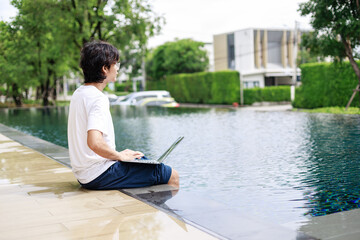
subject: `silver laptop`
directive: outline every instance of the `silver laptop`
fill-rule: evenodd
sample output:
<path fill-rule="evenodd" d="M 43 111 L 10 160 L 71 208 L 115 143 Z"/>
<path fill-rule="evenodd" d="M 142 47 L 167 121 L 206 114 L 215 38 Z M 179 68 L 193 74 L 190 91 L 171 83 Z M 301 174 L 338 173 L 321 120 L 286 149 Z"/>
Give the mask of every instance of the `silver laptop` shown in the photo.
<path fill-rule="evenodd" d="M 148 158 L 144 156 L 140 159 L 136 159 L 127 161 L 123 161 L 126 162 L 138 163 L 151 164 L 158 164 L 162 163 L 178 144 L 182 141 L 184 137 L 182 136 L 181 136 L 160 156 L 157 160 L 149 159 Z"/>

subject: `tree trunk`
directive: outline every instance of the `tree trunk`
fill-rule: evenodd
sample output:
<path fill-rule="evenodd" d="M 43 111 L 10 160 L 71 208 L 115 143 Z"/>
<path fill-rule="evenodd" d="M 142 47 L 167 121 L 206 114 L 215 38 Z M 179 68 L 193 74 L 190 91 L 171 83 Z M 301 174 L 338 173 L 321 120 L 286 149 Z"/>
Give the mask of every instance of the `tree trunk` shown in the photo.
<path fill-rule="evenodd" d="M 56 77 L 55 75 L 54 77 L 54 82 L 52 88 L 52 98 L 54 102 L 55 103 L 57 99 L 60 92 L 61 86 L 60 81 L 61 83 L 60 78 Z"/>
<path fill-rule="evenodd" d="M 50 91 L 49 87 L 50 81 L 49 77 L 46 81 L 43 91 L 42 95 L 43 97 L 43 106 L 48 106 L 49 104 L 49 98 L 48 100 L 50 93 L 49 95 Z"/>
<path fill-rule="evenodd" d="M 342 36 L 342 38 L 341 36 L 342 42 L 345 48 L 345 51 L 346 55 L 349 59 L 349 61 L 358 79 L 358 84 L 360 84 L 360 69 L 353 56 L 353 52 L 350 43 L 350 41 Z M 350 103 L 349 101 L 348 106 L 350 106 L 351 102 Z"/>
<path fill-rule="evenodd" d="M 54 102 L 57 100 L 57 91 L 56 87 L 52 87 L 51 90 L 51 96 Z"/>
<path fill-rule="evenodd" d="M 41 94 L 42 90 L 40 89 L 42 89 L 42 85 L 37 87 L 36 88 L 36 100 L 42 99 L 41 98 Z"/>
<path fill-rule="evenodd" d="M 55 79 L 55 72 L 50 68 L 48 68 L 47 71 L 48 72 L 46 82 L 43 91 L 43 106 L 48 106 L 49 104 L 49 98 L 51 94 L 52 96 L 53 86 L 51 86 L 51 80 L 54 79 Z M 49 63 L 52 67 L 55 63 L 55 62 L 53 59 L 48 59 L 48 65 Z M 56 99 L 56 95 L 55 98 L 53 99 Z M 55 80 L 54 82 L 56 82 Z"/>
<path fill-rule="evenodd" d="M 18 87 L 16 83 L 13 83 L 12 86 L 12 96 L 15 103 L 17 107 L 21 107 L 22 105 L 21 96 L 22 95 L 18 93 Z"/>
<path fill-rule="evenodd" d="M 11 97 L 10 94 L 10 84 L 7 83 L 6 86 L 6 94 L 5 92 L 6 96 L 5 102 L 6 100 L 7 102 L 7 99 Z"/>
<path fill-rule="evenodd" d="M 29 99 L 29 90 L 27 87 L 24 91 L 25 95 L 25 99 Z"/>

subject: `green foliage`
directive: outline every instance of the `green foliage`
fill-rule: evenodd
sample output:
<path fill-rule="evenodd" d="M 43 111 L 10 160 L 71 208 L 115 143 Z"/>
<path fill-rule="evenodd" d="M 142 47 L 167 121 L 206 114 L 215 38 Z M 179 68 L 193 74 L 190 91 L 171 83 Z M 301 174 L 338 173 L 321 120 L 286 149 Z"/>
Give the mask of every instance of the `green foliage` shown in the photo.
<path fill-rule="evenodd" d="M 290 86 L 269 86 L 271 87 L 259 88 L 244 89 L 244 104 L 246 105 L 250 105 L 256 102 L 275 102 L 290 101 L 291 99 L 290 90 Z"/>
<path fill-rule="evenodd" d="M 294 109 L 294 111 L 308 112 L 313 113 L 322 113 L 339 114 L 360 114 L 360 109 L 356 107 L 349 107 L 347 111 L 345 108 L 346 107 L 328 107 L 324 108 L 308 109 L 303 109 L 297 110 L 299 109 Z"/>
<path fill-rule="evenodd" d="M 163 80 L 155 81 L 147 81 L 146 86 L 147 90 L 167 90 L 166 81 L 164 78 Z"/>
<path fill-rule="evenodd" d="M 341 63 L 314 63 L 304 64 L 300 66 L 302 74 L 302 86 L 296 89 L 295 100 L 292 105 L 297 108 L 315 108 L 337 106 L 345 106 L 349 100 L 357 83 L 356 79 L 357 77 L 348 62 Z M 357 95 L 352 103 L 352 106 L 359 106 L 359 96 Z"/>
<path fill-rule="evenodd" d="M 105 91 L 109 93 L 115 94 L 119 96 L 120 95 L 125 95 L 129 93 L 129 92 L 133 92 L 133 85 L 132 81 L 128 81 L 121 83 L 115 82 L 114 86 L 114 90 L 111 90 L 108 85 L 104 88 L 104 92 Z M 137 81 L 136 86 L 138 91 L 140 88 L 141 82 Z"/>
<path fill-rule="evenodd" d="M 0 73 L 1 77 L 0 80 L 0 84 L 5 84 L 8 95 L 12 97 L 17 106 L 20 106 L 23 97 L 22 92 L 26 89 L 35 84 L 36 82 L 29 73 L 33 71 L 33 67 L 26 63 L 33 57 L 29 54 L 27 49 L 29 41 L 28 39 L 24 39 L 24 35 L 22 29 L 9 23 L 4 22 L 0 21 Z"/>
<path fill-rule="evenodd" d="M 38 88 L 39 95 L 43 100 L 44 105 L 49 104 L 49 98 L 58 81 L 70 72 L 77 73 L 81 71 L 78 66 L 80 55 L 80 50 L 83 44 L 93 39 L 104 40 L 114 44 L 120 51 L 122 69 L 132 68 L 131 75 L 136 75 L 141 67 L 142 57 L 146 51 L 145 47 L 149 38 L 159 31 L 162 18 L 153 13 L 149 1 L 133 0 L 117 0 L 113 1 L 83 0 L 62 1 L 54 0 L 12 0 L 11 2 L 18 10 L 18 14 L 11 23 L 0 22 L 0 73 L 1 77 L 0 84 L 5 83 L 19 106 L 25 92 L 30 86 Z M 52 94 L 53 99 L 57 97 Z"/>
<path fill-rule="evenodd" d="M 58 100 L 55 102 L 55 106 L 59 107 L 68 106 L 70 105 L 70 101 L 66 101 L 62 100 L 63 101 Z"/>
<path fill-rule="evenodd" d="M 310 15 L 311 19 L 311 24 L 315 31 L 309 38 L 309 45 L 312 46 L 312 50 L 316 51 L 325 55 L 325 56 L 329 56 L 329 55 L 342 58 L 346 56 L 344 42 L 342 41 L 348 41 L 352 49 L 353 49 L 360 45 L 360 40 L 358 36 L 360 35 L 360 8 L 357 1 L 327 0 L 311 0 L 300 4 L 299 10 L 303 16 Z"/>
<path fill-rule="evenodd" d="M 147 82 L 147 86 L 148 90 L 168 90 L 176 100 L 183 103 L 195 103 L 218 104 L 231 104 L 239 101 L 239 73 L 235 71 L 220 71 L 218 72 L 205 72 L 185 74 L 179 74 L 167 76 L 165 80 L 159 81 L 151 81 Z"/>
<path fill-rule="evenodd" d="M 334 58 L 340 60 L 345 59 L 346 55 L 343 43 L 340 42 L 336 34 L 335 35 L 331 34 L 327 35 L 316 31 L 315 32 L 305 33 L 302 35 L 301 46 L 307 49 L 308 54 L 311 60 L 315 56 L 319 56 L 323 59 L 324 57 L 331 56 L 336 57 Z"/>
<path fill-rule="evenodd" d="M 322 62 L 324 61 L 324 57 L 322 56 L 320 56 L 311 51 L 309 50 L 311 49 L 306 49 L 305 47 L 301 47 L 303 48 L 298 52 L 297 57 L 297 64 L 298 66 L 305 63 L 309 63 Z M 306 42 L 305 38 L 307 38 L 308 34 L 304 33 L 302 36 L 302 40 L 301 44 L 305 44 L 303 43 Z"/>
<path fill-rule="evenodd" d="M 23 103 L 29 106 L 39 106 L 41 105 L 41 101 L 37 100 L 25 99 L 24 98 Z"/>
<path fill-rule="evenodd" d="M 154 82 L 147 82 L 148 90 L 168 90 L 177 101 L 184 103 L 194 103 L 217 104 L 231 104 L 235 102 L 240 103 L 240 97 L 239 74 L 235 71 L 221 71 L 217 72 L 207 72 L 188 74 L 180 74 L 168 76 L 165 80 Z M 277 87 L 272 87 L 248 89 L 244 89 L 244 98 L 245 104 L 249 105 L 255 102 L 267 101 L 271 102 L 284 101 L 290 101 L 290 86 L 279 86 Z"/>
<path fill-rule="evenodd" d="M 48 105 L 51 92 L 55 87 L 56 83 L 59 79 L 59 77 L 64 75 L 68 72 L 73 61 L 70 57 L 74 46 L 71 40 L 71 35 L 65 30 L 69 30 L 69 24 L 65 19 L 66 17 L 59 7 L 60 3 L 53 0 L 37 0 L 33 1 L 27 0 L 12 0 L 13 5 L 18 8 L 19 13 L 11 24 L 19 33 L 22 37 L 19 44 L 14 48 L 23 52 L 21 61 L 32 68 L 24 71 L 22 78 L 26 81 L 30 80 L 34 83 L 33 87 L 37 87 L 41 90 L 40 94 L 44 105 Z M 63 26 L 60 27 L 54 27 L 59 24 Z M 20 88 L 24 87 L 21 83 Z"/>
<path fill-rule="evenodd" d="M 303 38 L 303 44 L 307 49 L 308 47 L 313 54 L 324 56 L 333 56 L 335 60 L 342 60 L 346 57 L 348 58 L 357 77 L 354 80 L 360 83 L 360 70 L 356 62 L 360 57 L 360 53 L 358 49 L 360 46 L 360 9 L 358 0 L 345 1 L 341 0 L 309 0 L 306 2 L 300 4 L 300 8 L 299 10 L 303 16 L 310 15 L 311 19 L 311 24 L 315 31 Z"/>
<path fill-rule="evenodd" d="M 210 96 L 211 96 L 211 101 L 210 99 L 209 103 L 224 104 L 231 104 L 235 102 L 239 102 L 240 96 L 240 82 L 239 73 L 237 72 L 233 72 L 221 71 L 216 74 L 213 74 L 211 80 L 212 80 Z"/>
<path fill-rule="evenodd" d="M 132 83 L 130 81 L 126 81 L 128 82 L 120 83 L 116 82 L 115 85 L 115 91 L 118 92 L 127 92 L 132 91 Z"/>
<path fill-rule="evenodd" d="M 208 58 L 206 50 L 203 49 L 204 43 L 191 40 L 192 39 L 184 39 L 171 42 L 167 42 L 164 44 L 159 46 L 152 52 L 148 55 L 146 66 L 146 71 L 148 80 L 153 81 L 158 81 L 165 78 L 165 76 L 180 73 L 188 73 L 201 72 L 206 70 L 208 66 Z"/>
<path fill-rule="evenodd" d="M 6 95 L 6 89 L 2 86 L 0 86 L 0 97 L 2 95 Z"/>
<path fill-rule="evenodd" d="M 127 81 L 123 83 L 117 83 L 116 81 L 115 86 L 115 92 L 133 92 L 133 85 L 132 81 Z M 136 86 L 139 91 L 141 83 L 138 81 L 137 81 Z"/>

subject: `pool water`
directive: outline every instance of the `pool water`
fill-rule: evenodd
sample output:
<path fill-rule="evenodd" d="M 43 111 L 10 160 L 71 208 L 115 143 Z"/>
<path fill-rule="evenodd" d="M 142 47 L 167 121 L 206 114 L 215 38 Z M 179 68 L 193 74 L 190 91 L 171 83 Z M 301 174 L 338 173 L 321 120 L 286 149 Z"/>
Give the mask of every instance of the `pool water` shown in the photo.
<path fill-rule="evenodd" d="M 118 150 L 127 148 L 141 151 L 150 157 L 157 157 L 179 136 L 185 136 L 185 138 L 167 159 L 166 163 L 177 169 L 181 176 L 181 191 L 200 194 L 242 212 L 281 224 L 297 223 L 312 217 L 358 208 L 360 204 L 360 117 L 356 115 L 339 115 L 290 112 L 257 112 L 244 109 L 198 108 L 179 108 L 173 109 L 117 106 L 112 106 L 112 112 Z M 0 122 L 14 128 L 67 148 L 66 130 L 68 107 L 61 108 L 1 109 Z"/>

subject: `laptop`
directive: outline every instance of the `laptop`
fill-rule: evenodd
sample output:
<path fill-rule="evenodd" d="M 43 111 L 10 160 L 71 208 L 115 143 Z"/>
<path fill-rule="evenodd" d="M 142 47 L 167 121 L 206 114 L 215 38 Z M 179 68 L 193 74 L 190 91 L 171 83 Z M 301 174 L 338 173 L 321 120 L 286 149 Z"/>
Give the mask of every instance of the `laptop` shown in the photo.
<path fill-rule="evenodd" d="M 173 150 L 183 139 L 185 137 L 181 136 L 160 156 L 157 160 L 149 159 L 145 156 L 139 159 L 135 159 L 127 161 L 122 161 L 125 162 L 137 163 L 150 164 L 161 164 Z"/>

